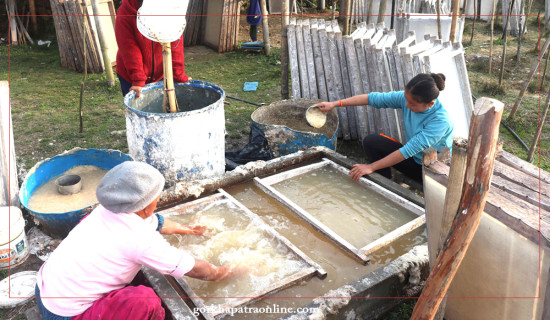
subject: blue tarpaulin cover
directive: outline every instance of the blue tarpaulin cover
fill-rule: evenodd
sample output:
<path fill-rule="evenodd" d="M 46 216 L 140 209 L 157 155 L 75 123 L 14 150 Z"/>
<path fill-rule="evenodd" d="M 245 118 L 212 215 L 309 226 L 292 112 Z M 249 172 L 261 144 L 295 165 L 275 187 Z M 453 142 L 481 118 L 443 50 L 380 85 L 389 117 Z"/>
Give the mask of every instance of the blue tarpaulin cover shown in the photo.
<path fill-rule="evenodd" d="M 245 82 L 244 84 L 243 91 L 256 91 L 258 86 L 259 82 Z"/>

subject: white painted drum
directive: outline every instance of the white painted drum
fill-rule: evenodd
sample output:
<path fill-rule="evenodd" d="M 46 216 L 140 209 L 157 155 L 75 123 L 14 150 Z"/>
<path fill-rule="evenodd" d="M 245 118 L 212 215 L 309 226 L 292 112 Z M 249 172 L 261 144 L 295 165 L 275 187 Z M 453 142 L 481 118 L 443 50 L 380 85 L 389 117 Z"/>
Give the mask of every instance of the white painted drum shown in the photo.
<path fill-rule="evenodd" d="M 162 81 L 144 86 L 140 98 L 136 99 L 133 90 L 125 96 L 127 138 L 130 155 L 137 161 L 146 162 L 159 170 L 168 181 L 188 181 L 214 177 L 222 175 L 225 171 L 225 127 L 224 104 L 225 93 L 220 87 L 206 82 L 193 80 L 183 84 L 179 83 L 175 85 L 176 95 L 180 112 L 174 113 L 162 113 L 163 89 Z"/>
<path fill-rule="evenodd" d="M 25 261 L 29 254 L 28 242 L 24 231 L 25 221 L 22 216 L 22 212 L 19 208 L 11 206 L 11 207 L 4 206 L 0 208 L 0 269 L 4 269 L 15 266 Z"/>

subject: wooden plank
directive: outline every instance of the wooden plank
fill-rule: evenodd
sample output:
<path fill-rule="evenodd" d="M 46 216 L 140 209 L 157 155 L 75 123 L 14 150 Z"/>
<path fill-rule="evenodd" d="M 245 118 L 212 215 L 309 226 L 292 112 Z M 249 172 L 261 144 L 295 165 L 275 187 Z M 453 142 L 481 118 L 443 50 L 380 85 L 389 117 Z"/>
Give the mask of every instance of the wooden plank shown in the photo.
<path fill-rule="evenodd" d="M 209 203 L 222 198 L 224 196 L 221 194 L 217 193 L 212 195 L 198 199 L 192 201 L 177 205 L 167 209 L 162 209 L 162 211 L 157 212 L 162 215 L 168 217 L 173 214 L 184 211 L 189 210 L 195 207 Z"/>
<path fill-rule="evenodd" d="M 369 78 L 369 70 L 365 53 L 363 42 L 366 38 L 361 39 L 355 39 L 354 42 L 355 47 L 358 60 L 359 67 L 360 73 L 360 78 L 362 82 L 363 88 L 363 93 L 367 94 L 372 91 L 370 87 Z M 362 109 L 366 114 L 367 130 L 367 134 L 374 134 L 375 132 L 374 126 L 375 126 L 374 112 L 372 106 L 366 106 Z"/>
<path fill-rule="evenodd" d="M 311 19 L 311 33 L 314 65 L 315 67 L 316 82 L 318 90 L 318 98 L 327 101 L 328 97 L 327 86 L 325 80 L 325 74 L 322 57 L 324 53 L 321 48 L 319 33 L 318 23 L 316 19 Z M 323 27 L 324 29 L 324 22 L 322 22 Z"/>
<path fill-rule="evenodd" d="M 280 234 L 273 228 L 264 222 L 261 218 L 224 190 L 222 189 L 218 189 L 218 192 L 228 199 L 234 204 L 239 207 L 248 218 L 252 221 L 258 221 L 258 224 L 262 225 L 262 231 L 266 232 L 271 236 L 275 238 L 279 241 L 290 251 L 297 255 L 301 259 L 309 265 L 314 268 L 318 277 L 322 279 L 327 276 L 327 272 L 317 263 L 310 258 L 301 250 Z"/>
<path fill-rule="evenodd" d="M 502 178 L 508 181 L 507 185 L 508 184 L 515 184 L 537 193 L 540 192 L 542 196 L 550 197 L 550 181 L 546 181 L 538 177 L 534 177 L 530 175 L 526 175 L 524 171 L 515 168 L 507 165 L 500 161 L 495 162 L 495 170 L 494 175 Z"/>
<path fill-rule="evenodd" d="M 19 191 L 17 175 L 16 156 L 14 145 L 13 132 L 13 124 L 11 115 L 10 94 L 9 81 L 0 81 L 0 171 L 1 178 L 0 183 L 0 205 L 5 206 L 14 206 L 19 207 L 18 191 Z"/>
<path fill-rule="evenodd" d="M 312 40 L 310 28 L 310 20 L 305 18 L 302 22 L 302 28 L 304 44 L 306 62 L 308 79 L 309 89 L 310 94 L 309 99 L 318 99 L 319 97 L 317 87 L 317 81 L 315 73 L 315 63 L 314 59 L 313 50 Z"/>
<path fill-rule="evenodd" d="M 364 93 L 360 76 L 360 72 L 356 53 L 355 48 L 352 37 L 348 36 L 343 37 L 346 54 L 347 62 L 349 70 L 350 80 L 352 91 L 352 95 L 358 95 Z M 352 107 L 355 112 L 356 123 L 354 124 L 357 126 L 358 138 L 362 141 L 365 136 L 368 135 L 367 118 L 365 106 L 358 106 Z"/>
<path fill-rule="evenodd" d="M 330 61 L 330 65 L 333 71 L 332 73 L 327 73 L 329 78 L 333 79 L 335 97 L 332 101 L 345 98 L 345 95 L 343 86 L 342 73 L 339 60 L 338 49 L 335 38 L 335 32 L 331 25 L 329 31 L 327 31 L 328 43 L 328 49 Z M 342 136 L 344 140 L 351 140 L 351 134 L 348 121 L 347 110 L 344 108 L 337 108 L 338 113 L 339 117 L 339 132 L 342 132 Z M 330 88 L 329 89 L 329 95 L 330 93 Z"/>
<path fill-rule="evenodd" d="M 64 50 L 65 60 L 66 65 L 64 67 L 68 68 L 75 71 L 78 71 L 77 66 L 77 54 L 75 49 L 72 43 L 72 36 L 68 28 L 67 14 L 66 14 L 62 3 L 58 0 L 50 0 L 52 6 L 52 10 L 57 11 L 54 13 L 58 18 L 58 24 L 55 26 L 59 28 L 61 39 L 58 35 L 58 42 L 63 44 L 62 46 Z"/>
<path fill-rule="evenodd" d="M 293 177 L 304 174 L 328 165 L 327 161 L 323 161 L 309 165 L 296 168 L 276 174 L 266 177 L 262 178 L 262 182 L 267 185 L 273 185 Z"/>
<path fill-rule="evenodd" d="M 60 0 L 60 2 L 63 6 L 67 15 L 66 18 L 68 22 L 68 29 L 69 39 L 76 53 L 75 60 L 78 72 L 83 72 L 85 62 L 83 52 L 82 37 L 78 29 L 78 25 L 81 25 L 82 23 L 75 14 L 73 4 L 74 4 L 73 0 Z"/>
<path fill-rule="evenodd" d="M 515 169 L 519 170 L 527 175 L 529 175 L 547 183 L 550 183 L 550 173 L 543 170 L 521 159 L 516 156 L 509 153 L 503 150 L 502 149 L 497 156 L 498 163 L 495 165 L 499 167 L 500 163 L 510 166 Z"/>
<path fill-rule="evenodd" d="M 209 314 L 216 319 L 224 318 L 223 314 L 224 315 L 228 315 L 232 312 L 230 311 L 243 305 L 252 303 L 263 298 L 263 296 L 271 294 L 293 285 L 304 281 L 312 277 L 313 273 L 315 272 L 314 268 L 310 267 L 293 274 L 287 278 L 281 280 L 276 282 L 269 287 L 265 290 L 261 290 L 253 293 L 248 298 L 238 299 L 232 299 L 232 301 L 225 304 L 218 308 L 202 309 L 205 310 L 213 310 L 216 311 Z"/>
<path fill-rule="evenodd" d="M 367 257 L 354 246 L 337 234 L 332 230 L 306 211 L 301 208 L 292 201 L 272 187 L 263 183 L 262 179 L 256 177 L 254 179 L 255 185 L 268 195 L 277 201 L 284 207 L 289 210 L 302 220 L 309 224 L 318 231 L 329 239 L 338 246 L 357 260 L 365 264 L 369 262 L 369 258 Z"/>
<path fill-rule="evenodd" d="M 346 53 L 343 38 L 341 32 L 337 31 L 335 33 L 335 40 L 338 50 L 339 60 L 343 86 L 345 98 L 353 96 L 352 95 L 350 77 L 347 64 Z M 354 109 L 351 109 L 354 107 L 344 107 L 348 116 L 348 125 L 350 132 L 350 136 L 353 141 L 359 137 L 356 125 Z"/>
<path fill-rule="evenodd" d="M 453 44 L 453 50 L 458 51 L 458 54 L 454 55 L 454 60 L 459 77 L 460 84 L 463 97 L 463 100 L 465 104 L 463 107 L 466 113 L 467 120 L 468 125 L 470 125 L 470 119 L 473 112 L 474 106 L 472 98 L 471 93 L 470 83 L 467 70 L 464 54 L 464 50 L 460 42 L 458 42 Z"/>
<path fill-rule="evenodd" d="M 58 4 L 57 0 L 50 0 L 50 4 L 56 32 L 56 36 L 60 55 L 60 62 L 63 67 L 68 67 L 69 62 L 68 61 L 67 53 L 68 49 L 66 47 L 65 38 L 61 27 L 61 23 L 60 19 L 62 19 L 65 17 L 59 15 L 57 6 Z"/>
<path fill-rule="evenodd" d="M 297 48 L 296 39 L 296 24 L 291 23 L 287 27 L 288 44 L 290 65 L 290 70 L 292 85 L 292 93 L 294 99 L 302 98 L 301 88 L 300 83 L 300 72 L 299 68 Z"/>
<path fill-rule="evenodd" d="M 322 20 L 320 20 L 318 25 L 319 47 L 320 52 L 321 62 L 322 69 L 324 73 L 322 79 L 326 79 L 326 99 L 323 100 L 332 101 L 338 100 L 338 96 L 336 92 L 335 86 L 335 82 L 333 76 L 333 71 L 330 56 L 329 42 L 325 26 L 325 22 Z"/>
<path fill-rule="evenodd" d="M 221 53 L 226 52 L 226 40 L 227 36 L 226 33 L 228 29 L 228 21 L 229 1 L 227 0 L 223 0 L 223 4 L 221 22 L 221 26 L 219 32 L 218 52 Z"/>
<path fill-rule="evenodd" d="M 86 42 L 87 48 L 87 56 L 92 61 L 88 63 L 90 68 L 96 73 L 101 73 L 105 71 L 101 51 L 101 47 L 99 43 L 95 41 L 96 39 L 92 36 L 93 34 L 92 24 L 96 25 L 93 16 L 93 11 L 89 13 L 87 8 L 86 3 L 76 3 L 75 6 L 76 13 L 79 15 L 88 15 L 87 20 L 88 25 L 85 31 Z M 112 4 L 112 2 L 109 3 Z M 114 23 L 113 26 L 114 29 Z M 81 31 L 84 32 L 84 30 Z"/>
<path fill-rule="evenodd" d="M 375 251 L 385 246 L 390 244 L 394 241 L 407 234 L 425 225 L 426 220 L 425 215 L 422 215 L 385 235 L 375 241 L 360 249 L 367 256 L 371 255 Z"/>
<path fill-rule="evenodd" d="M 534 191 L 517 184 L 511 183 L 508 180 L 496 175 L 496 171 L 491 182 L 491 186 L 495 187 L 510 195 L 518 198 L 530 203 L 535 206 L 539 206 L 545 210 L 550 211 L 550 198 L 548 195 L 542 194 L 537 191 Z"/>
<path fill-rule="evenodd" d="M 310 88 L 308 72 L 306 60 L 306 54 L 305 50 L 304 39 L 302 29 L 302 21 L 298 19 L 296 26 L 296 38 L 298 59 L 298 63 L 300 74 L 301 93 L 301 97 L 311 99 L 312 97 L 310 92 Z"/>

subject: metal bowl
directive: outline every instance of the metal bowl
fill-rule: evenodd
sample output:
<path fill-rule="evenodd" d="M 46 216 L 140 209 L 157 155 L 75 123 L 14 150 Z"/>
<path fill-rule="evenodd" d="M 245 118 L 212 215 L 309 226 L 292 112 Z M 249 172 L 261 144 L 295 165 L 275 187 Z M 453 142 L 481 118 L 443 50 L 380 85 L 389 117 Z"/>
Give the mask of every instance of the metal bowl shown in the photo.
<path fill-rule="evenodd" d="M 82 187 L 81 182 L 81 177 L 78 175 L 73 174 L 69 175 L 65 175 L 58 178 L 57 178 L 55 182 L 57 187 L 58 192 L 65 195 L 71 195 L 80 192 Z"/>

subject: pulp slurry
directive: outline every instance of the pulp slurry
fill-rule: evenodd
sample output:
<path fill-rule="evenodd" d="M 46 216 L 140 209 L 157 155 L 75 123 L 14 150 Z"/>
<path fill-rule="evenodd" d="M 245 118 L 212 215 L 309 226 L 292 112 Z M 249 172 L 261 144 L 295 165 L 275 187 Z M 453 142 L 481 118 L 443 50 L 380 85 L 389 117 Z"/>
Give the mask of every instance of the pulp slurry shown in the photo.
<path fill-rule="evenodd" d="M 363 247 L 417 217 L 414 213 L 410 212 L 372 190 L 368 189 L 329 166 L 326 166 L 315 170 L 283 181 L 272 186 L 357 248 Z"/>
<path fill-rule="evenodd" d="M 213 202 L 195 207 L 181 214 L 169 215 L 170 219 L 185 225 L 203 225 L 208 227 L 208 231 L 204 236 L 184 235 L 171 235 L 165 237 L 173 246 L 187 250 L 196 258 L 205 260 L 216 265 L 224 265 L 233 264 L 246 266 L 250 269 L 250 273 L 218 282 L 210 282 L 184 277 L 185 281 L 199 297 L 221 297 L 204 300 L 206 305 L 230 304 L 231 300 L 223 297 L 250 297 L 290 275 L 308 267 L 306 263 L 298 258 L 275 238 L 262 230 L 262 226 L 258 225 L 242 214 L 242 210 L 227 200 L 217 200 Z"/>
<path fill-rule="evenodd" d="M 45 213 L 62 213 L 82 209 L 98 202 L 96 196 L 96 188 L 100 181 L 108 170 L 94 166 L 87 165 L 72 167 L 61 175 L 75 174 L 81 177 L 82 188 L 80 192 L 70 195 L 65 195 L 58 193 L 55 181 L 58 177 L 53 178 L 38 188 L 30 197 L 28 203 L 28 208 L 36 212 Z"/>
<path fill-rule="evenodd" d="M 276 319 L 309 303 L 316 297 L 324 295 L 331 290 L 336 290 L 390 263 L 416 246 L 426 242 L 425 228 L 420 228 L 396 240 L 390 244 L 374 252 L 370 257 L 370 264 L 366 266 L 358 262 L 324 237 L 308 224 L 301 220 L 255 186 L 253 182 L 246 182 L 224 189 L 253 212 L 259 216 L 269 225 L 290 241 L 324 269 L 327 273 L 327 277 L 323 280 L 316 277 L 307 280 L 268 296 L 250 305 L 251 308 L 270 308 L 273 312 L 277 306 L 280 312 L 262 313 L 262 319 Z M 251 313 L 235 313 L 235 319 L 257 319 L 258 315 Z"/>

